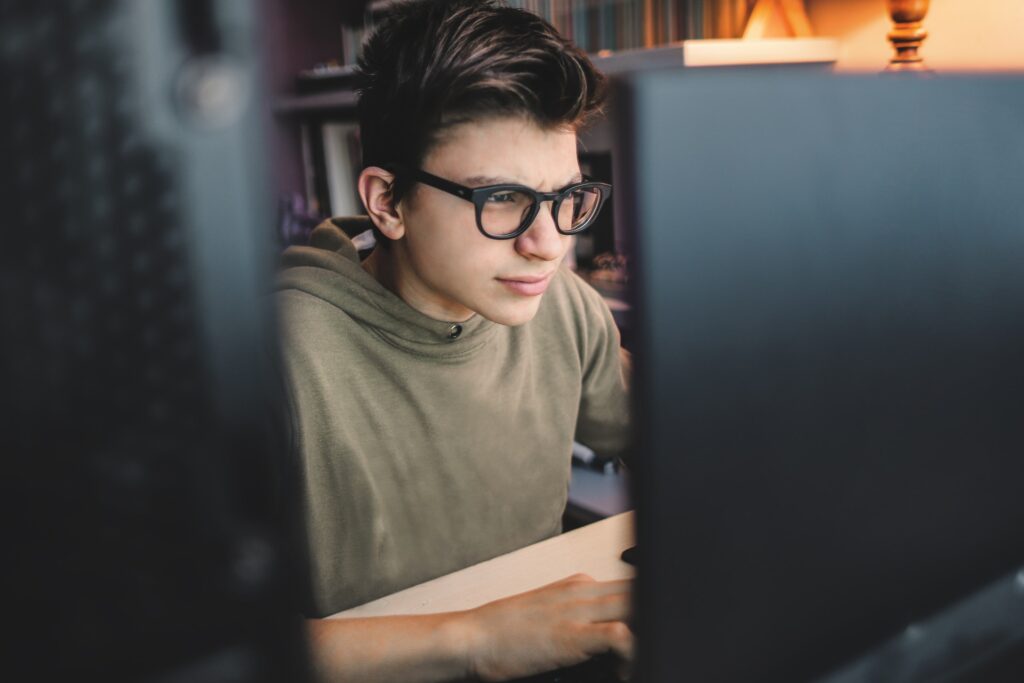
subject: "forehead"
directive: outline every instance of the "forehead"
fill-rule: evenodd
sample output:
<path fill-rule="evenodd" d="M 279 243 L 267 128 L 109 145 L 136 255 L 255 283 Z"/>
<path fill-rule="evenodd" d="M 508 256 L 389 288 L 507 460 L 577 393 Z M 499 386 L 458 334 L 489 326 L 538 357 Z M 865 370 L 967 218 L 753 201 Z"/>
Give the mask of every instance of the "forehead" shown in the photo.
<path fill-rule="evenodd" d="M 579 172 L 576 133 L 571 127 L 542 127 L 528 119 L 516 117 L 495 117 L 476 121 L 463 122 L 446 128 L 426 155 L 423 165 L 425 169 L 457 181 L 472 178 L 490 178 L 499 181 L 521 182 L 526 184 L 564 182 Z"/>

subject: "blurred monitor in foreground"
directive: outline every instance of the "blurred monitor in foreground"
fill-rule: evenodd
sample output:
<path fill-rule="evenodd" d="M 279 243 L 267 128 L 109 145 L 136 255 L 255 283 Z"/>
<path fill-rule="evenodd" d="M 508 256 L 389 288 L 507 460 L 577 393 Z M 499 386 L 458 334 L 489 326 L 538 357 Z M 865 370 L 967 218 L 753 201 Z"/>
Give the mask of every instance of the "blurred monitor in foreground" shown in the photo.
<path fill-rule="evenodd" d="M 649 74 L 621 84 L 615 95 L 620 128 L 616 178 L 620 206 L 636 232 L 639 453 L 635 475 L 639 552 L 637 681 L 724 681 L 1024 681 L 1024 494 L 1024 191 L 1024 80 L 1016 78 L 834 78 L 757 73 Z"/>
<path fill-rule="evenodd" d="M 287 483 L 268 424 L 275 413 L 268 330 L 272 328 L 259 294 L 269 272 L 272 213 L 264 203 L 252 8 L 242 2 L 84 1 L 60 4 L 17 1 L 0 2 L 0 157 L 3 161 L 3 247 L 0 251 L 2 436 L 8 643 L 5 670 L 7 680 L 302 681 L 306 663 L 297 599 L 302 583 L 285 496 Z"/>

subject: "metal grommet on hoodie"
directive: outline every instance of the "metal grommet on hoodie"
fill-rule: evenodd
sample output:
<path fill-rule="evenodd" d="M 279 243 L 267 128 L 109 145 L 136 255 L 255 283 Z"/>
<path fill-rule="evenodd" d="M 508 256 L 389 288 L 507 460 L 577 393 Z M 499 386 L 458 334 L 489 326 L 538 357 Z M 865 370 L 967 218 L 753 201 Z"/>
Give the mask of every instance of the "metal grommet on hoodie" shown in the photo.
<path fill-rule="evenodd" d="M 458 339 L 461 335 L 463 327 L 459 324 L 455 323 L 450 326 L 448 334 L 448 338 L 452 340 Z"/>

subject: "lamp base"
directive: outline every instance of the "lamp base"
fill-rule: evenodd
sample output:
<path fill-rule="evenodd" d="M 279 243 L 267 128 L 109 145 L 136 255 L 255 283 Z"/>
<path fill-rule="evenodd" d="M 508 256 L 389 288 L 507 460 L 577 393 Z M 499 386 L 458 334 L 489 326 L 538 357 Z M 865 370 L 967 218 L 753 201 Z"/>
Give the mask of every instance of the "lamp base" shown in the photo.
<path fill-rule="evenodd" d="M 894 25 L 893 30 L 887 35 L 896 52 L 885 71 L 898 71 L 925 72 L 930 70 L 924 66 L 923 58 L 919 54 L 919 49 L 928 35 L 922 24 L 929 8 L 929 0 L 888 0 L 889 12 Z"/>

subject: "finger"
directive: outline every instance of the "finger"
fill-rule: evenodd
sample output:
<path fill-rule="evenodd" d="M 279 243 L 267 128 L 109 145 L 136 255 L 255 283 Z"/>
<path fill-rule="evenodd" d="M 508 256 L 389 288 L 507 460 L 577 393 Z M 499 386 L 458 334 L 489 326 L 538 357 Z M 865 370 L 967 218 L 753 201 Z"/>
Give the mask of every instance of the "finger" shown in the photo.
<path fill-rule="evenodd" d="M 569 616 L 577 620 L 594 623 L 601 622 L 619 621 L 628 622 L 631 616 L 632 602 L 627 594 L 612 594 L 578 601 L 571 605 L 568 611 Z"/>
<path fill-rule="evenodd" d="M 570 584 L 589 584 L 596 583 L 596 580 L 590 575 L 583 573 L 575 573 L 549 585 L 561 584 L 563 583 Z"/>
<path fill-rule="evenodd" d="M 513 601 L 532 600 L 539 605 L 561 604 L 562 608 L 576 613 L 581 610 L 576 606 L 580 603 L 600 599 L 606 597 L 616 597 L 627 602 L 631 594 L 632 580 L 624 580 L 604 582 L 598 582 L 584 575 L 575 575 L 541 587 L 525 593 L 496 601 L 498 603 Z"/>
<path fill-rule="evenodd" d="M 633 661 L 635 648 L 634 637 L 627 625 L 619 620 L 600 623 L 591 624 L 582 629 L 582 648 L 591 657 L 608 652 L 612 652 L 625 661 Z"/>
<path fill-rule="evenodd" d="M 578 599 L 589 599 L 612 595 L 620 595 L 627 596 L 631 595 L 634 582 L 631 578 L 626 580 L 566 582 L 563 587 Z"/>
<path fill-rule="evenodd" d="M 623 594 L 627 595 L 631 594 L 635 581 L 634 579 L 618 579 L 620 580 L 602 581 L 595 581 L 588 584 L 584 584 L 583 590 L 592 596 L 598 596 L 614 594 Z"/>
<path fill-rule="evenodd" d="M 528 592 L 539 592 L 556 588 L 579 587 L 597 583 L 595 579 L 587 574 L 577 573 L 543 585 Z"/>
<path fill-rule="evenodd" d="M 563 594 L 571 594 L 575 591 L 583 590 L 583 587 L 596 583 L 593 578 L 585 574 L 574 574 L 550 583 L 542 585 L 526 592 L 520 595 L 541 595 L 546 593 Z M 514 598 L 518 596 L 510 596 Z M 495 602 L 501 602 L 501 600 Z"/>

